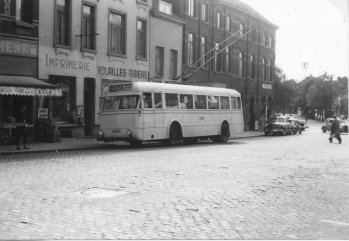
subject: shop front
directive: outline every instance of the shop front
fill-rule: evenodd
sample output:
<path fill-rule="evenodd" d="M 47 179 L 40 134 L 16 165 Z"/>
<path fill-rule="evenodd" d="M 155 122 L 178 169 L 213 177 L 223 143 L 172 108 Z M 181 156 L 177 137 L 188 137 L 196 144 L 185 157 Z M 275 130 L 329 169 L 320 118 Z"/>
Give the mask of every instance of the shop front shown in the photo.
<path fill-rule="evenodd" d="M 29 137 L 36 140 L 40 135 L 39 133 L 44 131 L 47 132 L 47 128 L 42 126 L 40 128 L 40 122 L 44 119 L 48 119 L 51 109 L 49 107 L 45 108 L 39 108 L 40 100 L 56 98 L 62 95 L 61 89 L 55 86 L 32 77 L 26 76 L 0 75 L 0 144 L 12 143 L 14 139 L 14 131 L 19 124 L 16 122 L 16 116 L 20 109 L 24 104 L 27 108 L 27 119 L 29 131 Z"/>

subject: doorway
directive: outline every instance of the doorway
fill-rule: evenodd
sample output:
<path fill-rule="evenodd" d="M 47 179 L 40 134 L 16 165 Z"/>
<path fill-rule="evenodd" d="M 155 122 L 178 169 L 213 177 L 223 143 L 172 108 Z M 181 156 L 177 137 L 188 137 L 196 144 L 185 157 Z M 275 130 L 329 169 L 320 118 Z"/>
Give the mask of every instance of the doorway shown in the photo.
<path fill-rule="evenodd" d="M 93 136 L 94 134 L 95 114 L 95 79 L 89 78 L 85 78 L 84 81 L 84 107 L 85 129 L 84 127 L 85 136 Z"/>

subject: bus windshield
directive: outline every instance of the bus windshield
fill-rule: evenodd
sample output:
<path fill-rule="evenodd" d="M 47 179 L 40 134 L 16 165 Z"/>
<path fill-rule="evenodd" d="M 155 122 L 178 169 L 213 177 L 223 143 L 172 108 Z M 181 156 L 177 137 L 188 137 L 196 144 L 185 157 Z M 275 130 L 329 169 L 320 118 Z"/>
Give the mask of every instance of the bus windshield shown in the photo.
<path fill-rule="evenodd" d="M 124 110 L 127 109 L 137 109 L 140 98 L 140 96 L 138 95 L 124 95 L 126 96 L 121 96 L 103 97 L 101 100 L 101 110 L 104 111 Z"/>

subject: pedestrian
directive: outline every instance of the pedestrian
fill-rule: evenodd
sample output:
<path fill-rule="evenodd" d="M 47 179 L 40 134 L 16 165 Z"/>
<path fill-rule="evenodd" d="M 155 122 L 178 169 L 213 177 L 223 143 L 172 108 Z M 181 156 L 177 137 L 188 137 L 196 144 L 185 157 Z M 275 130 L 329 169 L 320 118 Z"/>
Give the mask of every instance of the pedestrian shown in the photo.
<path fill-rule="evenodd" d="M 333 138 L 337 138 L 337 139 L 339 142 L 340 145 L 342 141 L 340 134 L 340 124 L 336 116 L 334 114 L 333 118 L 334 118 L 332 122 L 331 129 L 331 133 L 329 139 L 330 143 L 332 143 Z"/>
<path fill-rule="evenodd" d="M 20 110 L 17 114 L 16 119 L 17 123 L 16 132 L 16 143 L 17 147 L 16 150 L 21 150 L 20 143 L 21 137 L 23 137 L 23 149 L 29 149 L 29 147 L 27 145 L 27 124 L 26 117 L 27 119 L 26 108 L 27 108 L 26 105 L 22 105 Z"/>

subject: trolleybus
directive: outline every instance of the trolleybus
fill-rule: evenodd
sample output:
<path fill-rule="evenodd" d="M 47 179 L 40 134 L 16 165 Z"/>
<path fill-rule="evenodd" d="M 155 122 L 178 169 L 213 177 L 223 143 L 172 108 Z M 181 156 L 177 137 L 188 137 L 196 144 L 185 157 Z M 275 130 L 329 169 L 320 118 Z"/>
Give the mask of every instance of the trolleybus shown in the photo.
<path fill-rule="evenodd" d="M 209 138 L 214 142 L 227 142 L 230 136 L 243 132 L 243 113 L 240 93 L 236 90 L 223 88 L 150 82 L 129 82 L 118 84 L 112 84 L 108 86 L 107 91 L 103 91 L 100 98 L 100 111 L 99 115 L 100 127 L 98 134 L 97 140 L 106 142 L 119 141 L 125 141 L 134 146 L 138 146 L 147 141 L 156 141 L 165 142 L 170 145 L 182 143 L 196 143 L 199 138 Z"/>

